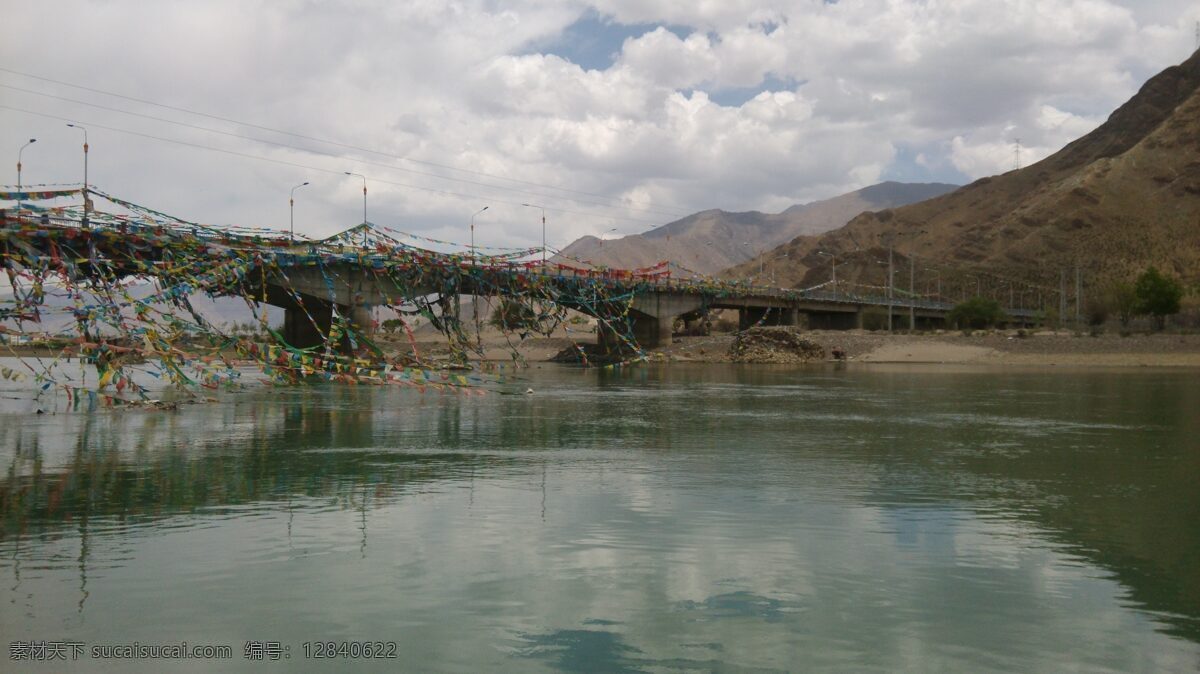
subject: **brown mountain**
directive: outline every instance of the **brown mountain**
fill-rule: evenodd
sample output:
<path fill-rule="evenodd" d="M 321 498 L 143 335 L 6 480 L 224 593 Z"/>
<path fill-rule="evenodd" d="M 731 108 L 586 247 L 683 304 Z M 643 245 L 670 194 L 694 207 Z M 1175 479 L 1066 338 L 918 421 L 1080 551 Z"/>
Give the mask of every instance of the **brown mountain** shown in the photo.
<path fill-rule="evenodd" d="M 819 234 L 841 226 L 862 212 L 908 204 L 949 192 L 957 186 L 937 183 L 917 184 L 885 182 L 830 199 L 794 206 L 778 214 L 767 214 L 755 211 L 734 213 L 714 209 L 700 212 L 657 228 L 648 233 L 603 241 L 593 236 L 585 236 L 566 247 L 555 259 L 570 264 L 574 259 L 608 267 L 629 269 L 647 267 L 667 259 L 676 265 L 705 274 L 710 274 L 754 257 L 758 253 L 805 234 Z"/>
<path fill-rule="evenodd" d="M 1003 277 L 1019 290 L 1057 289 L 1062 271 L 1071 285 L 1078 266 L 1086 284 L 1130 276 L 1152 264 L 1193 284 L 1200 280 L 1200 57 L 1200 52 L 1152 78 L 1101 126 L 1035 165 L 982 179 L 943 196 L 904 207 L 862 214 L 843 227 L 819 237 L 799 237 L 767 255 L 788 253 L 787 264 L 779 268 L 780 284 L 807 288 L 831 277 L 830 261 L 817 250 L 838 255 L 838 277 L 880 283 L 885 275 L 877 261 L 885 257 L 889 238 L 900 255 L 898 287 L 909 283 L 907 255 L 916 255 L 915 285 L 919 291 L 952 276 L 971 284 L 1000 284 Z M 725 272 L 728 276 L 745 277 L 758 271 L 752 263 Z M 983 279 L 968 276 L 974 270 L 989 272 Z"/>

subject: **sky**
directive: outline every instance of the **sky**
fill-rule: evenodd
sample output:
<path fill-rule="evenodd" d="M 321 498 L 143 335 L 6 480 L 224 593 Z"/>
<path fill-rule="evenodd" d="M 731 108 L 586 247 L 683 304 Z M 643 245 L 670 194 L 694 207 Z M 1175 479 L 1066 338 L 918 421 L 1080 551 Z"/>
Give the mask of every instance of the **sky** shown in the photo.
<path fill-rule="evenodd" d="M 473 213 L 478 245 L 540 246 L 543 210 L 549 246 L 562 247 L 581 235 L 633 235 L 707 208 L 774 212 L 888 180 L 963 183 L 1034 162 L 1094 128 L 1156 72 L 1186 59 L 1196 47 L 1200 2 L 1170 0 L 557 0 L 368 0 L 349 2 L 296 0 L 64 1 L 8 4 L 0 31 L 0 150 L 11 156 L 1 184 L 14 185 L 19 150 L 24 185 L 79 183 L 83 178 L 82 133 L 67 121 L 87 127 L 89 182 L 112 195 L 195 222 L 279 228 L 313 236 L 330 234 L 363 221 L 362 177 L 367 178 L 367 220 L 397 231 L 453 242 L 467 242 Z"/>

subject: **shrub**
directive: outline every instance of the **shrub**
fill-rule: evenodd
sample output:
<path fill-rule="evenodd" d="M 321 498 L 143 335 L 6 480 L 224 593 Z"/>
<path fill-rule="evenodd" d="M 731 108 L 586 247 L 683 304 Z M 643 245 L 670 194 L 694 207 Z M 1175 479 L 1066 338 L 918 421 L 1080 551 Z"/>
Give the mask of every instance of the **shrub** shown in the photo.
<path fill-rule="evenodd" d="M 1138 297 L 1134 285 L 1125 281 L 1115 281 L 1110 283 L 1101 291 L 1103 300 L 1109 309 L 1116 314 L 1122 326 L 1128 326 L 1133 317 L 1138 313 Z"/>
<path fill-rule="evenodd" d="M 536 330 L 540 328 L 540 318 L 531 305 L 523 303 L 513 298 L 506 297 L 501 300 L 489 322 L 500 330 Z"/>
<path fill-rule="evenodd" d="M 990 328 L 999 323 L 1004 322 L 1007 318 L 998 301 L 977 296 L 964 301 L 955 306 L 946 317 L 949 323 L 957 327 L 977 329 L 978 328 Z"/>
<path fill-rule="evenodd" d="M 1134 286 L 1134 290 L 1137 298 L 1139 313 L 1152 315 L 1157 330 L 1162 330 L 1165 326 L 1165 319 L 1167 315 L 1178 313 L 1183 292 L 1182 286 L 1177 280 L 1163 275 L 1155 267 L 1151 266 L 1139 276 Z"/>

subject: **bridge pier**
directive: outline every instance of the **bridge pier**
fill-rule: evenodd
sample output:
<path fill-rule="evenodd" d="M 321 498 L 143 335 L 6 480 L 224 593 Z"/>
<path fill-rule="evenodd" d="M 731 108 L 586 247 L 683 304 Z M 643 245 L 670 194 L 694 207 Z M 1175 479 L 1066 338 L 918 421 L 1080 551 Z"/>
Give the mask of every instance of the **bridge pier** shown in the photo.
<path fill-rule="evenodd" d="M 332 321 L 331 305 L 319 302 L 306 303 L 305 307 L 293 306 L 285 308 L 282 334 L 286 342 L 294 348 L 308 348 L 322 345 Z"/>
<path fill-rule="evenodd" d="M 632 330 L 631 336 L 644 351 L 670 345 L 672 338 L 673 318 L 661 318 L 630 312 L 629 316 Z M 630 345 L 623 341 L 617 331 L 600 321 L 597 328 L 597 342 L 601 352 L 609 356 L 629 355 L 632 351 Z M 617 323 L 617 330 L 623 330 L 623 325 Z"/>
<path fill-rule="evenodd" d="M 637 315 L 631 312 L 632 329 L 634 337 L 643 350 L 648 350 L 672 344 L 672 329 L 675 317 L 660 318 L 646 315 Z"/>
<path fill-rule="evenodd" d="M 364 305 L 358 305 L 344 309 L 339 306 L 339 311 L 344 311 L 344 315 L 348 317 L 351 324 L 357 332 L 369 338 L 373 336 L 375 331 L 373 310 L 369 307 Z"/>
<path fill-rule="evenodd" d="M 799 311 L 793 308 L 763 307 L 744 307 L 739 309 L 739 330 L 744 330 L 757 325 L 766 326 L 800 326 Z"/>
<path fill-rule="evenodd" d="M 836 330 L 862 329 L 864 324 L 862 309 L 852 311 L 824 312 L 808 311 L 808 324 L 811 329 Z"/>
<path fill-rule="evenodd" d="M 309 348 L 323 345 L 331 327 L 333 319 L 333 305 L 327 302 L 316 300 L 305 301 L 304 307 L 294 306 L 285 307 L 282 335 L 287 343 L 296 348 Z M 360 334 L 369 337 L 374 334 L 374 322 L 371 308 L 364 306 L 344 306 L 338 305 L 339 313 L 347 318 L 354 329 Z M 339 346 L 340 351 L 349 351 L 349 341 L 345 339 Z"/>

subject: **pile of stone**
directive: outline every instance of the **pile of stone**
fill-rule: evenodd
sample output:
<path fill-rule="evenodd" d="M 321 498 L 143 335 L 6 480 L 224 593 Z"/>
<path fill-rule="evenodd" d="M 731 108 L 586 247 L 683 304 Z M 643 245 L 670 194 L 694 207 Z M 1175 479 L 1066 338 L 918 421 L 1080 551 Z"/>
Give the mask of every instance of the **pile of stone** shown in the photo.
<path fill-rule="evenodd" d="M 584 362 L 593 363 L 604 363 L 614 360 L 613 356 L 602 351 L 598 345 L 587 343 L 577 343 L 565 347 L 556 354 L 549 358 L 549 362 L 576 364 L 580 364 Z"/>
<path fill-rule="evenodd" d="M 815 360 L 823 360 L 825 356 L 824 349 L 818 344 L 800 336 L 799 331 L 791 327 L 752 327 L 738 334 L 730 346 L 729 357 L 733 362 L 748 363 L 769 363 L 782 364 L 803 363 Z"/>

